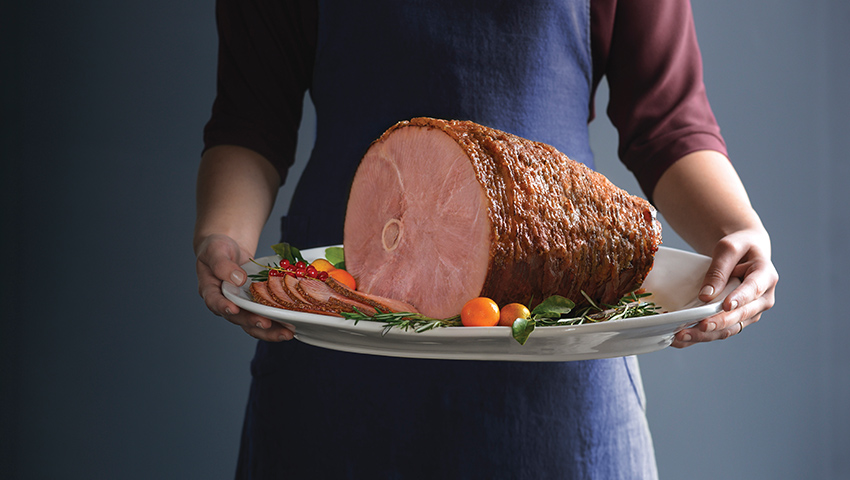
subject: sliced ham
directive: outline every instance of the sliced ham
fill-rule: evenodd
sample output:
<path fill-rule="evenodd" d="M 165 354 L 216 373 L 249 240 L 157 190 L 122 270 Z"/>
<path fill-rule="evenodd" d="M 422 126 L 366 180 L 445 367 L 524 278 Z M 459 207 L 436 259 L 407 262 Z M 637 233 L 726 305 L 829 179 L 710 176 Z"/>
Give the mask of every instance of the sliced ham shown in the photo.
<path fill-rule="evenodd" d="M 267 282 L 254 282 L 250 285 L 249 289 L 255 302 L 271 307 L 282 308 L 286 308 L 285 306 L 277 302 L 271 295 L 269 291 Z"/>
<path fill-rule="evenodd" d="M 373 306 L 360 302 L 354 300 L 332 288 L 326 282 L 313 278 L 298 278 L 297 287 L 302 296 L 311 302 L 318 305 L 322 305 L 335 311 L 344 312 L 354 312 L 358 310 L 363 313 L 371 316 L 375 314 L 376 310 Z"/>
<path fill-rule="evenodd" d="M 651 268 L 662 235 L 651 204 L 616 187 L 603 176 L 574 161 L 553 147 L 469 122 L 418 118 L 394 125 L 369 147 L 354 177 L 347 209 L 344 237 L 347 270 L 357 279 L 359 292 L 408 302 L 424 315 L 441 318 L 458 314 L 466 301 L 482 294 L 502 305 L 516 301 L 531 306 L 555 293 L 584 304 L 583 291 L 597 303 L 614 303 L 623 295 L 639 287 Z"/>
<path fill-rule="evenodd" d="M 289 275 L 278 277 L 282 279 L 282 284 L 291 298 L 298 304 L 310 309 L 318 313 L 334 314 L 339 315 L 338 309 L 331 305 L 313 300 L 307 296 L 299 286 L 301 280 L 297 277 Z"/>
<path fill-rule="evenodd" d="M 294 299 L 284 281 L 285 277 L 270 277 L 267 283 L 269 292 L 272 297 L 280 306 L 280 308 L 311 313 L 318 313 L 323 314 L 329 312 L 329 309 L 316 308 L 312 303 Z"/>
<path fill-rule="evenodd" d="M 298 302 L 292 298 L 283 283 L 283 277 L 270 277 L 267 283 L 269 292 L 276 302 L 284 306 L 289 305 L 296 305 Z"/>
<path fill-rule="evenodd" d="M 332 278 L 328 278 L 326 284 L 331 288 L 348 298 L 356 302 L 368 305 L 382 312 L 395 312 L 418 313 L 417 309 L 413 306 L 405 302 L 399 300 L 367 294 L 359 291 L 353 290 Z"/>
<path fill-rule="evenodd" d="M 255 302 L 265 305 L 289 310 L 336 316 L 340 316 L 344 312 L 353 312 L 357 311 L 370 316 L 379 312 L 405 312 L 416 313 L 416 309 L 405 302 L 357 292 L 331 278 L 324 281 L 313 278 L 285 275 L 278 277 L 270 277 L 267 281 L 251 283 L 249 289 Z"/>
<path fill-rule="evenodd" d="M 280 276 L 283 287 L 291 298 L 297 303 L 312 304 L 308 298 L 307 298 L 296 288 L 299 281 L 297 277 L 289 275 L 285 275 L 281 277 Z"/>

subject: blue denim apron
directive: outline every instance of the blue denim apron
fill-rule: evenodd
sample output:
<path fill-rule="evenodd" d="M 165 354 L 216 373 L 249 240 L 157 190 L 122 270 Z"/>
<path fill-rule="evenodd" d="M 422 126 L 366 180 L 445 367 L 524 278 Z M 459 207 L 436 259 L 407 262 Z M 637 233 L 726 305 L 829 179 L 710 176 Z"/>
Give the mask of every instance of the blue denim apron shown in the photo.
<path fill-rule="evenodd" d="M 252 365 L 253 378 L 240 453 L 239 478 L 513 478 L 606 479 L 656 477 L 654 453 L 644 411 L 643 389 L 635 357 L 580 362 L 534 363 L 402 359 L 336 352 L 293 341 L 280 344 L 260 342 Z M 588 0 L 536 1 L 391 0 L 366 2 L 331 0 L 319 2 L 318 42 L 311 95 L 317 111 L 316 143 L 286 218 L 282 220 L 283 239 L 302 248 L 341 242 L 347 194 L 355 169 L 370 143 L 395 122 L 417 116 L 466 119 L 556 146 L 572 158 L 592 166 L 587 127 L 592 74 Z"/>

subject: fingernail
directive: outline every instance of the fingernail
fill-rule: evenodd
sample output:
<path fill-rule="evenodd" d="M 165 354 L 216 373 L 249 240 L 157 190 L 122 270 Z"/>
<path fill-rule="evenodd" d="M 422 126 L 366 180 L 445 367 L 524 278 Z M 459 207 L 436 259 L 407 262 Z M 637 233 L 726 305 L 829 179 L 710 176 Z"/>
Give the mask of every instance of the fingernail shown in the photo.
<path fill-rule="evenodd" d="M 700 296 L 709 296 L 713 295 L 714 291 L 715 291 L 713 286 L 709 285 L 704 285 L 706 286 L 703 286 L 699 293 Z"/>
<path fill-rule="evenodd" d="M 225 309 L 225 314 L 227 315 L 231 315 L 232 313 L 231 309 L 229 307 Z"/>
<path fill-rule="evenodd" d="M 279 338 L 280 341 L 286 341 L 288 340 L 286 336 L 282 334 L 281 334 Z"/>
<path fill-rule="evenodd" d="M 706 332 L 710 332 L 715 330 L 716 328 L 716 323 L 710 322 L 707 324 Z"/>
<path fill-rule="evenodd" d="M 257 322 L 256 325 L 257 328 L 264 329 L 263 324 L 262 326 L 262 322 Z"/>
<path fill-rule="evenodd" d="M 731 303 L 731 307 L 730 310 L 735 310 L 738 306 L 738 302 L 737 300 L 733 300 Z"/>
<path fill-rule="evenodd" d="M 683 342 L 690 342 L 692 338 L 691 335 L 686 333 L 682 335 L 681 340 Z"/>
<path fill-rule="evenodd" d="M 242 272 L 237 270 L 238 271 L 234 271 L 231 275 L 231 278 L 232 282 L 236 285 L 241 285 L 244 279 Z"/>

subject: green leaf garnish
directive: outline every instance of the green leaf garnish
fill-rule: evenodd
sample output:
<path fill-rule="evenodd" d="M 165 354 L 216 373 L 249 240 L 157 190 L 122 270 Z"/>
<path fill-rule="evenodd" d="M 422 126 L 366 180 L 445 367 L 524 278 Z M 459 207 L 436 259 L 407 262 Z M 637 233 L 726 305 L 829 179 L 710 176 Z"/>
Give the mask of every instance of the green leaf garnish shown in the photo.
<path fill-rule="evenodd" d="M 272 249 L 277 255 L 293 264 L 299 261 L 304 261 L 302 262 L 308 263 L 301 254 L 299 249 L 285 242 L 271 246 Z"/>
<path fill-rule="evenodd" d="M 524 345 L 528 338 L 535 328 L 535 321 L 531 319 L 517 318 L 512 325 L 512 336 L 520 345 Z"/>
<path fill-rule="evenodd" d="M 332 264 L 336 268 L 341 269 L 345 269 L 345 264 L 344 251 L 343 247 L 328 247 L 325 251 L 325 256 L 326 260 Z"/>
<path fill-rule="evenodd" d="M 535 307 L 531 312 L 532 318 L 558 318 L 571 312 L 575 307 L 575 303 L 568 298 L 558 295 L 552 295 Z"/>

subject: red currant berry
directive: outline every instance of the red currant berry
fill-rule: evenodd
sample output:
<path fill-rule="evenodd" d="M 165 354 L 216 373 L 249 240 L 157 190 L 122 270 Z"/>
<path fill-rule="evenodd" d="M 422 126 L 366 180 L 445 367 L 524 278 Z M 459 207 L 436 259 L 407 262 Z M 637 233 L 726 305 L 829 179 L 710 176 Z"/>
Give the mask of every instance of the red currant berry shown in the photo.
<path fill-rule="evenodd" d="M 298 261 L 295 265 L 298 269 L 306 268 L 307 264 L 306 263 L 302 261 Z"/>
<path fill-rule="evenodd" d="M 284 269 L 286 269 L 291 265 L 289 261 L 285 259 L 282 259 L 280 263 L 280 267 Z"/>
<path fill-rule="evenodd" d="M 318 271 L 314 266 L 310 265 L 306 267 L 306 276 L 312 278 L 317 278 Z"/>
<path fill-rule="evenodd" d="M 282 270 L 276 269 L 273 269 L 269 270 L 269 277 L 280 277 L 284 275 L 286 273 Z"/>
<path fill-rule="evenodd" d="M 319 271 L 316 278 L 322 281 L 326 281 L 329 277 L 329 275 L 327 272 L 323 271 L 320 272 Z"/>
<path fill-rule="evenodd" d="M 306 269 L 304 268 L 298 268 L 297 270 L 296 268 L 295 275 L 297 277 L 305 277 L 306 275 Z"/>

